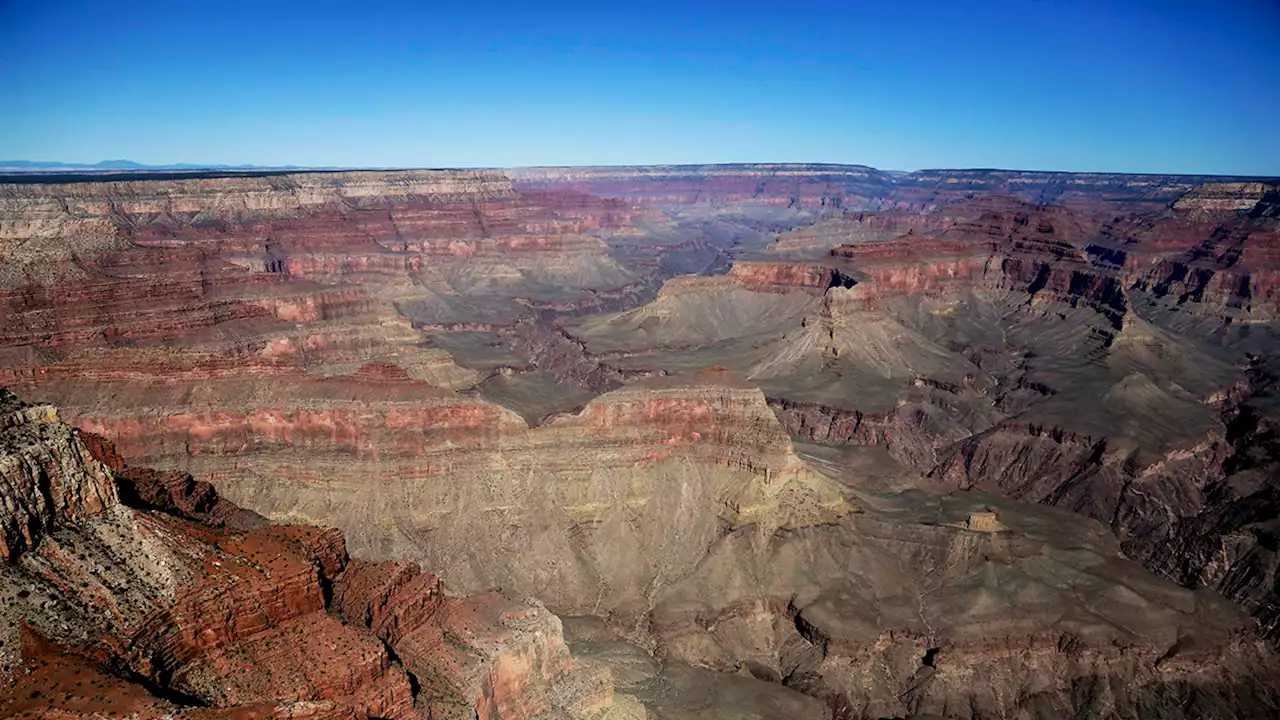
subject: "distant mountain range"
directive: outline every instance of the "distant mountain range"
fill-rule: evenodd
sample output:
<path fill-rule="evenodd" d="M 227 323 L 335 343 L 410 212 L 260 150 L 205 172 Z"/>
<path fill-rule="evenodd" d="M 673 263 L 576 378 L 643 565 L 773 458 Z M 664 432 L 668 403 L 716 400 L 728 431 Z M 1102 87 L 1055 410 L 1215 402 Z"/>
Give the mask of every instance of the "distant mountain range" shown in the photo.
<path fill-rule="evenodd" d="M 155 165 L 150 165 L 123 159 L 102 160 L 96 163 L 81 163 L 52 161 L 0 160 L 0 172 L 46 172 L 81 171 L 159 170 L 273 170 L 318 169 L 305 166 L 288 165 L 282 166 L 265 166 L 248 164 L 238 165 L 190 163 L 182 163 Z"/>

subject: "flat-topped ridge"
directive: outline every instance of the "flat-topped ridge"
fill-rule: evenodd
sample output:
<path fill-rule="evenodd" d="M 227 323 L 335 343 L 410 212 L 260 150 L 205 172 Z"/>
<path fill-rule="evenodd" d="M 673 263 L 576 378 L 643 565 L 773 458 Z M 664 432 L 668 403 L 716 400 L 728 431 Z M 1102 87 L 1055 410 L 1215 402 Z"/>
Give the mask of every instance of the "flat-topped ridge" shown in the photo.
<path fill-rule="evenodd" d="M 164 174 L 139 174 L 123 177 L 67 176 L 63 182 L 52 176 L 28 179 L 22 176 L 0 176 L 0 199 L 38 199 L 45 198 L 76 199 L 144 195 L 187 196 L 250 191 L 267 192 L 328 191 L 337 194 L 363 195 L 372 191 L 406 195 L 422 190 L 468 188 L 512 195 L 509 178 L 501 170 L 361 170 L 342 171 L 231 175 L 223 174 L 173 176 Z"/>

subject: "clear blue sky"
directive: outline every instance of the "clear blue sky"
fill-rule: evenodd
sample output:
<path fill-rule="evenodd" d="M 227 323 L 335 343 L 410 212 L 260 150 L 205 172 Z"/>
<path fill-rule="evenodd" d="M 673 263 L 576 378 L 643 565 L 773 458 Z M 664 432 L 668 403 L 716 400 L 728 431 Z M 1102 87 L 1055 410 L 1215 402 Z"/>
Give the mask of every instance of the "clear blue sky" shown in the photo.
<path fill-rule="evenodd" d="M 1280 174 L 1280 3 L 1275 0 L 984 0 L 699 2 L 692 0 L 562 3 L 451 2 L 170 0 L 152 1 L 0 0 L 0 159 L 281 164 L 364 166 L 478 166 L 763 161 L 851 162 L 886 168 L 969 167 L 1160 172 Z"/>

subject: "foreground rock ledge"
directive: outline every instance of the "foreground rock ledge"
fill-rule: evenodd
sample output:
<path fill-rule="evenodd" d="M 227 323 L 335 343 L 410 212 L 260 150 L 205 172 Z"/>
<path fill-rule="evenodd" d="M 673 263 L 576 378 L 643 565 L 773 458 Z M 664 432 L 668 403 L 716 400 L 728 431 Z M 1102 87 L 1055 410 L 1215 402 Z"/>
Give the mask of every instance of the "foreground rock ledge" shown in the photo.
<path fill-rule="evenodd" d="M 439 578 L 407 563 L 372 564 L 349 560 L 341 533 L 307 526 L 275 526 L 218 498 L 209 486 L 184 475 L 126 467 L 107 442 L 87 437 L 60 422 L 53 407 L 24 405 L 5 393 L 0 410 L 0 436 L 6 564 L 1 567 L 0 715 L 7 717 L 128 716 L 214 718 L 594 718 L 606 716 L 612 703 L 612 678 L 607 669 L 578 666 L 566 648 L 559 619 L 537 604 L 515 602 L 495 592 L 469 599 L 448 596 Z"/>

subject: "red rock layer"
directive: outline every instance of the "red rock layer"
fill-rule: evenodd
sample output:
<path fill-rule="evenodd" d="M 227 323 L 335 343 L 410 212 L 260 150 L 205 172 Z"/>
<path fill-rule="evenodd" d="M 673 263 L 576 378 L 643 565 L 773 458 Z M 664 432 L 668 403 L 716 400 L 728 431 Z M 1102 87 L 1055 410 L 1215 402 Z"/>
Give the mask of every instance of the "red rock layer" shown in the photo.
<path fill-rule="evenodd" d="M 275 700 L 256 700 L 247 704 L 223 708 L 202 708 L 184 707 L 151 695 L 143 686 L 125 681 L 78 655 L 66 652 L 24 626 L 23 631 L 23 654 L 28 660 L 26 669 L 9 689 L 0 693 L 0 711 L 13 720 L 56 720 L 92 717 L 128 717 L 143 720 L 178 718 L 185 720 L 357 720 L 357 714 L 348 706 L 330 702 L 302 702 Z"/>
<path fill-rule="evenodd" d="M 1135 287 L 1183 305 L 1190 303 L 1192 308 L 1199 306 L 1207 314 L 1219 314 L 1229 307 L 1251 311 L 1263 318 L 1273 316 L 1280 305 L 1280 233 L 1268 224 L 1260 226 L 1250 223 L 1232 225 L 1200 226 L 1195 236 L 1202 239 L 1180 252 L 1136 257 L 1128 273 Z M 1163 223 L 1146 230 L 1152 233 L 1161 233 Z"/>
<path fill-rule="evenodd" d="M 304 366 L 345 363 L 420 351 L 421 338 L 395 308 L 397 299 L 421 297 L 423 282 L 446 295 L 479 283 L 485 297 L 530 294 L 549 301 L 557 288 L 617 289 L 633 280 L 609 258 L 606 245 L 585 233 L 628 224 L 633 214 L 624 204 L 569 192 L 516 194 L 499 172 L 410 172 L 398 173 L 341 173 L 216 179 L 4 186 L 0 194 L 0 235 L 21 240 L 3 251 L 7 271 L 0 279 L 0 356 L 9 372 L 29 375 L 56 358 L 85 354 L 87 349 L 165 345 L 209 350 L 212 358 L 255 355 Z"/>
<path fill-rule="evenodd" d="M 398 657 L 423 686 L 422 695 L 431 717 L 453 717 L 458 711 L 458 698 L 467 699 L 476 716 L 485 719 L 538 717 L 559 707 L 581 714 L 609 704 L 611 682 L 600 699 L 578 697 L 565 682 L 574 671 L 573 663 L 562 637 L 558 619 L 540 607 L 519 607 L 495 592 L 461 601 L 444 595 L 441 579 L 410 564 L 387 562 L 375 564 L 353 561 L 335 584 L 333 605 L 348 623 L 363 625 L 396 649 Z"/>
<path fill-rule="evenodd" d="M 1093 265 L 1083 248 L 1094 231 L 1090 223 L 1061 208 L 1036 207 L 1013 201 L 987 202 L 988 209 L 975 219 L 958 221 L 939 237 L 916 236 L 912 232 L 889 241 L 837 247 L 830 255 L 849 263 L 855 273 L 864 273 L 871 281 L 858 287 L 857 296 L 871 307 L 884 300 L 905 295 L 936 295 L 973 289 L 1005 289 L 1076 306 L 1082 304 L 1101 312 L 1117 327 L 1127 308 L 1123 285 L 1116 272 Z"/>
<path fill-rule="evenodd" d="M 188 373 L 158 357 L 156 364 L 138 368 L 136 380 L 128 368 L 111 370 L 113 383 L 139 411 L 134 413 L 124 404 L 106 416 L 93 411 L 75 413 L 73 421 L 90 432 L 110 437 L 123 455 L 154 461 L 177 455 L 234 455 L 285 447 L 312 448 L 347 454 L 358 458 L 409 457 L 434 448 L 483 446 L 523 427 L 523 422 L 495 404 L 449 393 L 407 377 L 402 369 L 384 364 L 369 366 L 350 375 L 321 378 L 273 362 L 219 363 L 214 371 L 207 365 L 194 365 Z M 47 367 L 35 381 L 18 382 L 17 387 L 58 389 L 62 401 L 73 402 L 75 395 L 94 382 L 85 378 L 78 364 Z M 195 396 L 205 396 L 204 409 L 192 410 L 185 407 Z"/>
<path fill-rule="evenodd" d="M 1116 218 L 1102 226 L 1098 239 L 1086 248 L 1095 264 L 1117 268 L 1128 286 L 1151 295 L 1159 302 L 1212 318 L 1267 320 L 1274 317 L 1280 298 L 1280 240 L 1270 199 L 1278 194 L 1273 186 L 1260 183 L 1218 183 L 1201 186 L 1174 202 L 1166 213 Z"/>
<path fill-rule="evenodd" d="M 253 529 L 266 523 L 265 519 L 241 508 L 219 496 L 212 484 L 196 480 L 190 474 L 173 471 L 159 471 L 149 468 L 127 466 L 112 442 L 96 434 L 85 432 L 79 436 L 91 455 L 112 470 L 122 502 L 131 507 L 152 508 L 217 527 L 228 526 L 237 529 Z"/>
<path fill-rule="evenodd" d="M 440 580 L 409 565 L 397 565 L 388 577 L 369 580 L 363 563 L 350 566 L 342 533 L 302 525 L 275 527 L 249 521 L 202 482 L 126 465 L 109 442 L 87 435 L 87 446 L 46 407 L 29 408 L 6 398 L 0 462 L 22 461 L 49 445 L 51 453 L 76 450 L 44 468 L 45 478 L 14 475 L 47 505 L 78 484 L 96 480 L 113 492 L 95 494 L 99 505 L 74 504 L 75 512 L 53 515 L 59 540 L 31 536 L 41 558 L 31 563 L 20 557 L 2 570 L 27 588 L 51 582 L 50 597 L 61 601 L 37 606 L 36 621 L 85 643 L 72 649 L 101 663 L 100 669 L 29 636 L 17 687 L 24 695 L 0 693 L 0 708 L 10 715 L 28 716 L 42 698 L 63 713 L 99 708 L 142 716 L 222 717 L 423 718 L 436 706 L 494 718 L 529 718 L 552 709 L 551 685 L 572 666 L 557 619 L 539 606 L 523 607 L 496 595 L 468 600 L 444 597 Z M 395 650 L 440 692 L 419 704 L 417 687 L 390 649 Z M 100 628 L 69 628 L 86 620 L 80 602 L 113 611 L 114 620 Z M 136 685 L 109 676 L 106 668 L 171 693 L 178 705 L 151 697 Z M 84 553 L 97 553 L 97 542 L 118 555 L 114 578 Z M 117 506 L 114 483 L 118 477 L 124 499 L 161 512 Z M 93 697 L 85 690 L 69 691 L 71 676 L 95 682 Z M 150 589 L 145 601 L 125 597 L 133 583 Z M 132 548 L 140 541 L 154 556 L 138 557 Z M 215 709 L 207 712 L 185 706 L 189 699 Z M 388 368 L 371 367 L 367 374 L 385 378 Z M 327 600 L 329 586 L 336 588 L 333 606 Z M 10 577 L 0 575 L 0 586 L 11 587 Z M 44 695 L 55 688 L 63 692 L 57 699 Z M 449 641 L 449 632 L 466 642 Z"/>
<path fill-rule="evenodd" d="M 788 289 L 809 289 L 821 292 L 833 286 L 852 286 L 853 280 L 840 272 L 839 268 L 829 264 L 816 263 L 760 262 L 741 261 L 734 264 L 725 278 L 726 282 L 755 288 L 764 289 L 775 286 L 781 291 Z"/>

